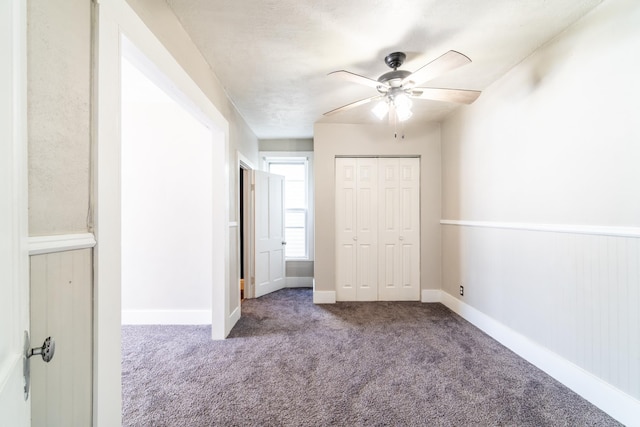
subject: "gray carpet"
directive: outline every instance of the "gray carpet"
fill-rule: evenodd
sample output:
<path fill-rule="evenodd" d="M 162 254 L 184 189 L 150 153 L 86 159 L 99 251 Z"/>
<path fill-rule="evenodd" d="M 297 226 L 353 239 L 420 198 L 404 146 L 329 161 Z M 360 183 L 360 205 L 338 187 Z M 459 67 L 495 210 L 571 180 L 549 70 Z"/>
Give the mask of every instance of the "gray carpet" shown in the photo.
<path fill-rule="evenodd" d="M 245 301 L 242 306 L 242 317 L 226 341 L 211 341 L 209 326 L 123 326 L 123 426 L 524 426 L 601 426 L 620 425 L 607 415 L 556 381 L 490 338 L 442 305 L 401 302 L 313 304 L 311 289 L 286 289 L 258 299 Z"/>

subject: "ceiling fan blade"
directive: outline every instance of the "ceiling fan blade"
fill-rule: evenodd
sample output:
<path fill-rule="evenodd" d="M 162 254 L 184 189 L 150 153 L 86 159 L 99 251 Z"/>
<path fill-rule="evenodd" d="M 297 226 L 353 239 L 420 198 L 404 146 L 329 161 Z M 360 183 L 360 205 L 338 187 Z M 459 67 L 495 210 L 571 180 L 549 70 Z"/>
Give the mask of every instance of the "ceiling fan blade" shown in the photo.
<path fill-rule="evenodd" d="M 340 71 L 335 71 L 328 74 L 330 76 L 335 76 L 356 83 L 376 88 L 380 86 L 386 87 L 389 86 L 376 80 L 371 79 L 367 77 L 363 76 L 344 70 L 338 70 Z"/>
<path fill-rule="evenodd" d="M 478 98 L 482 91 L 457 89 L 433 88 L 420 87 L 412 89 L 411 95 L 415 98 L 426 99 L 458 103 L 469 104 L 473 103 Z"/>
<path fill-rule="evenodd" d="M 444 54 L 420 68 L 410 75 L 403 79 L 402 85 L 405 85 L 411 82 L 415 85 L 422 83 L 435 78 L 446 72 L 454 69 L 471 62 L 471 60 L 466 56 L 454 50 L 450 50 Z"/>
<path fill-rule="evenodd" d="M 381 99 L 385 96 L 381 95 L 377 95 L 372 97 L 353 102 L 324 113 L 323 115 L 327 116 L 330 115 L 353 108 L 357 107 L 358 106 L 363 105 L 378 99 Z"/>

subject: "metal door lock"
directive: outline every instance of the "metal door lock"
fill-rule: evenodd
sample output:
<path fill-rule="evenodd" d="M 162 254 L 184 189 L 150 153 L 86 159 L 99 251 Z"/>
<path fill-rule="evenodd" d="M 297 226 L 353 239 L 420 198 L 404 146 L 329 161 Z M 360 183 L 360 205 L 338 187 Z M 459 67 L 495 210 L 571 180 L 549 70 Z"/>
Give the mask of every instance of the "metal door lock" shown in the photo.
<path fill-rule="evenodd" d="M 30 340 L 29 333 L 25 330 L 24 337 L 23 370 L 24 382 L 24 399 L 27 400 L 29 396 L 30 386 L 30 358 L 35 355 L 41 355 L 43 361 L 48 363 L 53 359 L 55 352 L 55 342 L 53 338 L 47 337 L 44 341 L 42 347 L 30 348 Z"/>

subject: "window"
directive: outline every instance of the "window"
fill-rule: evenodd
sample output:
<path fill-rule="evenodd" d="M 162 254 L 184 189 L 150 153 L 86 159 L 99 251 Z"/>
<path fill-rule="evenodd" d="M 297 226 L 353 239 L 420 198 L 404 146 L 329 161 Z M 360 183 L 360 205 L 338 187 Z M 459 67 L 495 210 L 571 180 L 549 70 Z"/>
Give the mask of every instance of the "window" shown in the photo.
<path fill-rule="evenodd" d="M 285 176 L 285 237 L 287 244 L 285 250 L 286 259 L 310 259 L 311 236 L 310 210 L 309 172 L 310 168 L 308 157 L 282 156 L 284 157 L 264 157 L 264 164 L 267 171 L 274 174 Z"/>

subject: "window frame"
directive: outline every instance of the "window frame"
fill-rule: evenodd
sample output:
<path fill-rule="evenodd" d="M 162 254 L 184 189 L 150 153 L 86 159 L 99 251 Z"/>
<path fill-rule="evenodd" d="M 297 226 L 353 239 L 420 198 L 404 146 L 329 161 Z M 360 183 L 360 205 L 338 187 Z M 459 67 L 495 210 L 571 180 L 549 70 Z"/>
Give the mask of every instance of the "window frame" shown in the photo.
<path fill-rule="evenodd" d="M 306 196 L 306 208 L 297 208 L 285 209 L 285 212 L 305 212 L 305 217 L 306 255 L 303 257 L 285 257 L 287 261 L 314 261 L 314 220 L 313 216 L 314 210 L 313 175 L 313 152 L 302 151 L 292 152 L 268 151 L 260 151 L 260 167 L 263 171 L 269 172 L 270 164 L 281 163 L 297 164 L 304 162 L 305 166 Z"/>

